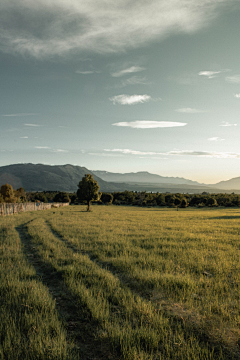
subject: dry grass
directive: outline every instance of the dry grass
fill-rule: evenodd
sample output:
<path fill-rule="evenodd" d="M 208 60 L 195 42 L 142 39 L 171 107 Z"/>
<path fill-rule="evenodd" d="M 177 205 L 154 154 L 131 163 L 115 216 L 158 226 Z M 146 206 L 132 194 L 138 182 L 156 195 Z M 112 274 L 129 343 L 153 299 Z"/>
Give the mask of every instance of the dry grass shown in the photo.
<path fill-rule="evenodd" d="M 151 359 L 240 359 L 240 307 L 239 303 L 240 266 L 239 262 L 240 248 L 239 232 L 240 214 L 238 209 L 184 209 L 178 212 L 174 209 L 141 209 L 132 207 L 94 206 L 91 213 L 84 212 L 82 206 L 72 206 L 67 208 L 15 215 L 16 216 L 0 219 L 0 223 L 6 228 L 12 229 L 8 236 L 11 245 L 24 259 L 29 264 L 39 271 L 36 263 L 40 261 L 43 274 L 51 273 L 55 284 L 55 291 L 61 292 L 59 299 L 60 305 L 53 310 L 59 314 L 58 322 L 65 339 L 74 339 L 72 347 L 65 346 L 65 352 L 74 349 L 69 358 L 79 355 L 84 359 L 83 333 L 79 330 L 83 326 L 93 335 L 89 343 L 95 343 L 100 358 Z M 36 250 L 31 261 L 31 252 L 27 257 L 26 250 L 29 245 Z M 2 251 L 2 266 L 6 269 L 6 252 Z M 64 303 L 67 304 L 67 320 L 63 321 Z M 2 245 L 8 248 L 5 235 L 2 231 Z M 40 277 L 37 281 L 38 287 L 45 283 Z M 51 291 L 45 288 L 51 300 Z M 20 333 L 27 330 L 19 328 Z M 16 279 L 16 284 L 20 283 L 20 279 Z M 71 309 L 70 302 L 75 303 Z M 22 271 L 19 265 L 17 272 Z M 15 301 L 12 293 L 11 301 Z M 32 306 L 30 302 L 24 305 Z"/>

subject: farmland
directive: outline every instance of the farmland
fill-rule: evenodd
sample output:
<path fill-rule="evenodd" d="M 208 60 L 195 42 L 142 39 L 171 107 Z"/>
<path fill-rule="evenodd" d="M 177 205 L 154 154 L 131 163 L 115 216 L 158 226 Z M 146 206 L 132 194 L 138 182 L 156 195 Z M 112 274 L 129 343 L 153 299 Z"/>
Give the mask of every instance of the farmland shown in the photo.
<path fill-rule="evenodd" d="M 44 211 L 23 213 L 0 218 L 0 302 L 1 306 L 0 323 L 0 359 L 133 359 L 159 360 L 176 359 L 240 359 L 240 237 L 240 211 L 236 208 L 175 209 L 171 208 L 139 208 L 123 206 L 93 206 L 93 212 L 86 212 L 86 206 L 72 206 Z"/>

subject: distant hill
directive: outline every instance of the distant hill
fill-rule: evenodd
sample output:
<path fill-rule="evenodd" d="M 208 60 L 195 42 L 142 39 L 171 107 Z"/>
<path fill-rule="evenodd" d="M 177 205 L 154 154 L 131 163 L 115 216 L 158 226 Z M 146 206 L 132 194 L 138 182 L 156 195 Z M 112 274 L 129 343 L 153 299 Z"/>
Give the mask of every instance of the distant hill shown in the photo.
<path fill-rule="evenodd" d="M 115 191 L 116 189 L 114 184 L 109 184 L 94 174 L 91 171 L 84 167 L 69 165 L 57 165 L 53 166 L 40 164 L 30 164 L 18 164 L 0 167 L 0 186 L 7 183 L 11 184 L 15 190 L 16 189 L 22 186 L 27 191 L 43 191 L 52 190 L 73 192 L 77 191 L 77 186 L 79 182 L 86 173 L 89 173 L 94 175 L 94 179 L 97 180 L 101 191 Z"/>
<path fill-rule="evenodd" d="M 190 185 L 204 185 L 205 184 L 201 184 L 196 181 L 189 180 L 184 178 L 174 177 L 164 177 L 156 174 L 152 174 L 148 172 L 126 173 L 114 173 L 105 171 L 93 170 L 92 171 L 93 173 L 102 179 L 106 181 L 113 182 L 141 183 L 156 184 L 174 184 L 181 185 L 185 184 Z"/>
<path fill-rule="evenodd" d="M 0 167 L 0 186 L 7 183 L 11 184 L 15 190 L 21 186 L 27 191 L 64 191 L 73 192 L 77 191 L 77 186 L 79 182 L 86 173 L 92 174 L 97 181 L 100 187 L 100 191 L 105 192 L 123 191 L 127 190 L 134 191 L 143 191 L 181 193 L 197 193 L 208 192 L 212 193 L 229 192 L 240 193 L 240 178 L 236 178 L 213 185 L 207 185 L 198 183 L 198 182 L 176 177 L 164 177 L 146 172 L 120 174 L 103 171 L 92 171 L 84 167 L 69 165 L 54 165 L 54 166 L 39 164 L 30 164 L 19 164 L 4 166 Z"/>
<path fill-rule="evenodd" d="M 240 177 L 236 177 L 226 181 L 222 181 L 218 183 L 213 185 L 215 187 L 220 188 L 226 190 L 240 190 Z"/>

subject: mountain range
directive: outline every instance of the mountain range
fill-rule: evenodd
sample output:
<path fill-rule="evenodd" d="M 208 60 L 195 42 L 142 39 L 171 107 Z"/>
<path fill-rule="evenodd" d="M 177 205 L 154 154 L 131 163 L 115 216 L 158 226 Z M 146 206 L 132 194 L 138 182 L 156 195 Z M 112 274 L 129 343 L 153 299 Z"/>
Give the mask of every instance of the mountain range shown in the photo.
<path fill-rule="evenodd" d="M 114 173 L 105 171 L 93 170 L 92 172 L 103 180 L 113 182 L 141 183 L 158 184 L 174 184 L 181 185 L 179 184 L 196 185 L 204 185 L 205 184 L 201 184 L 196 181 L 189 180 L 184 178 L 174 177 L 164 177 L 156 174 L 152 174 L 147 172 L 127 173 Z"/>
<path fill-rule="evenodd" d="M 93 171 L 81 166 L 74 166 L 69 164 L 65 165 L 56 165 L 30 164 L 17 164 L 4 166 L 0 167 L 0 186 L 7 183 L 11 184 L 15 190 L 21 186 L 27 191 L 60 191 L 75 192 L 79 182 L 86 173 L 92 174 L 97 181 L 102 192 L 109 192 L 129 190 L 136 191 L 171 192 L 192 193 L 213 192 L 217 193 L 222 192 L 240 192 L 240 177 L 235 178 L 227 181 L 222 181 L 213 185 L 201 184 L 195 181 L 177 177 L 164 177 L 159 175 L 146 172 L 128 173 L 115 173 L 97 170 Z"/>
<path fill-rule="evenodd" d="M 93 174 L 92 172 L 84 167 L 69 165 L 58 165 L 54 166 L 39 164 L 30 164 L 18 164 L 0 167 L 0 185 L 8 183 L 12 185 L 14 189 L 22 187 L 27 191 L 48 191 L 46 190 L 55 191 L 53 190 L 61 191 L 74 192 L 77 190 L 77 186 L 82 177 L 87 173 Z M 102 190 L 107 192 L 116 190 L 115 187 L 110 185 L 95 175 L 94 176 Z"/>

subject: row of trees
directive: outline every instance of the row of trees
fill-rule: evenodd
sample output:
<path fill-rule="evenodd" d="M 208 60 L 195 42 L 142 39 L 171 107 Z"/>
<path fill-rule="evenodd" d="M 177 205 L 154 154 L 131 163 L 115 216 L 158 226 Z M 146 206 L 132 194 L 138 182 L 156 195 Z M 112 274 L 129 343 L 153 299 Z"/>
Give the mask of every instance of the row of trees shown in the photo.
<path fill-rule="evenodd" d="M 86 201 L 88 205 L 88 211 L 90 208 L 91 201 L 96 201 L 99 203 L 105 203 L 109 204 L 113 203 L 117 205 L 123 204 L 143 206 L 163 206 L 180 207 L 184 208 L 188 206 L 193 206 L 202 207 L 207 206 L 211 207 L 218 206 L 240 206 L 240 196 L 233 193 L 231 194 L 211 194 L 204 192 L 198 195 L 192 194 L 183 194 L 179 193 L 173 194 L 169 193 L 165 194 L 159 193 L 135 192 L 131 191 L 115 192 L 112 194 L 99 192 L 99 187 L 97 183 L 89 173 L 83 177 L 78 186 L 79 188 L 77 192 L 77 201 Z"/>
<path fill-rule="evenodd" d="M 36 202 L 38 201 L 46 203 L 51 202 L 64 202 L 62 203 L 73 202 L 73 203 L 76 201 L 77 197 L 76 193 L 72 193 L 53 191 L 43 191 L 43 192 L 27 193 L 27 200 L 31 202 Z"/>
<path fill-rule="evenodd" d="M 211 194 L 204 192 L 202 194 L 160 193 L 153 193 L 129 191 L 109 193 L 103 193 L 99 192 L 99 186 L 96 180 L 94 180 L 92 175 L 86 174 L 79 183 L 77 193 L 72 193 L 53 191 L 49 191 L 30 193 L 25 193 L 23 187 L 13 191 L 12 186 L 8 184 L 2 185 L 0 189 L 0 202 L 34 202 L 38 201 L 45 202 L 56 202 L 87 203 L 89 211 L 92 200 L 100 204 L 131 205 L 138 206 L 161 206 L 180 207 L 184 208 L 188 206 L 194 207 L 215 206 L 224 206 L 229 207 L 236 206 L 240 206 L 240 195 L 232 193 L 233 194 Z"/>
<path fill-rule="evenodd" d="M 13 189 L 11 185 L 7 184 L 3 185 L 2 185 L 0 189 L 0 203 L 6 202 L 7 203 L 17 203 L 26 202 L 26 195 L 25 191 L 22 187 L 16 190 Z"/>
<path fill-rule="evenodd" d="M 113 193 L 113 204 L 127 204 L 143 206 L 161 206 L 184 207 L 188 206 L 195 207 L 203 207 L 208 206 L 212 207 L 217 206 L 225 206 L 227 207 L 240 206 L 240 195 L 234 194 L 225 194 L 221 193 L 217 194 L 209 194 L 204 192 L 201 194 L 192 194 L 170 193 L 155 193 L 137 192 L 126 191 L 120 192 Z"/>

